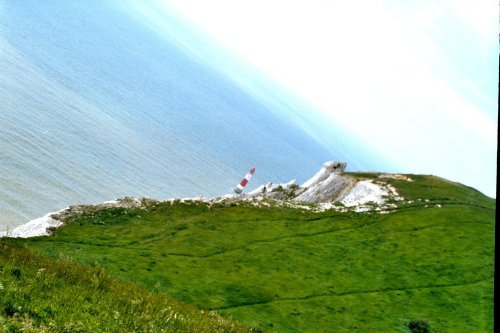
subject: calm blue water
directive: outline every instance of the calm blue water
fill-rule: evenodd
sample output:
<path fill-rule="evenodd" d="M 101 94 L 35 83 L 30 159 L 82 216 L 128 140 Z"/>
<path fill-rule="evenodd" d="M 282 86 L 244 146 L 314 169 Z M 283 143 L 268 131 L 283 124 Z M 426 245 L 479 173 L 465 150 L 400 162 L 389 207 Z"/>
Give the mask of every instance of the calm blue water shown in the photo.
<path fill-rule="evenodd" d="M 228 193 L 252 165 L 258 167 L 250 188 L 268 180 L 287 181 L 295 177 L 300 182 L 315 173 L 326 159 L 347 160 L 341 154 L 327 150 L 287 120 L 277 118 L 263 102 L 256 100 L 218 72 L 193 59 L 131 18 L 120 2 L 88 1 L 0 1 L 0 230 L 17 225 L 44 214 L 73 204 L 94 203 L 126 196 L 144 196 L 162 199 L 171 197 L 210 196 Z"/>

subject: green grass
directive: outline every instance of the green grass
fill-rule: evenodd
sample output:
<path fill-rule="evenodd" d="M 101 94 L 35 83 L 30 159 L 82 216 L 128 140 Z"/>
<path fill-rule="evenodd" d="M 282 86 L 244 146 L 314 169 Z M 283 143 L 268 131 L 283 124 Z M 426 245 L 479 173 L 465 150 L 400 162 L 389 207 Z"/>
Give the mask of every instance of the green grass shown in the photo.
<path fill-rule="evenodd" d="M 410 175 L 414 182 L 385 178 L 413 203 L 400 203 L 391 214 L 341 213 L 331 211 L 316 213 L 281 207 L 257 207 L 247 204 L 223 203 L 210 205 L 202 203 L 150 203 L 143 209 L 90 209 L 66 218 L 66 226 L 57 230 L 54 237 L 42 237 L 25 240 L 4 240 L 11 246 L 22 246 L 32 253 L 49 257 L 63 265 L 68 261 L 92 267 L 97 263 L 114 279 L 146 288 L 160 296 L 167 295 L 205 310 L 216 311 L 222 315 L 272 332 L 410 332 L 408 324 L 411 320 L 424 319 L 430 323 L 431 332 L 491 332 L 493 328 L 493 301 L 495 201 L 470 188 L 435 177 Z M 351 174 L 356 177 L 375 178 L 377 174 Z"/>
<path fill-rule="evenodd" d="M 65 260 L 58 262 L 37 256 L 25 249 L 0 240 L 0 332 L 253 332 L 250 328 L 230 320 L 224 319 L 212 312 L 203 312 L 196 308 L 171 299 L 159 293 L 155 290 L 149 291 L 134 284 L 119 281 L 110 277 L 98 263 L 92 267 L 87 267 Z"/>

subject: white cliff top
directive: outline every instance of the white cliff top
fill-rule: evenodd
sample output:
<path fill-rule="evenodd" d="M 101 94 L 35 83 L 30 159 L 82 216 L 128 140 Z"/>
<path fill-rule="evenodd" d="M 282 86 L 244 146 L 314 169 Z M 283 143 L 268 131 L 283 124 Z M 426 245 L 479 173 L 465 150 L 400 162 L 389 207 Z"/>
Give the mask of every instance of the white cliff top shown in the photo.
<path fill-rule="evenodd" d="M 329 177 L 332 172 L 338 173 L 343 172 L 345 168 L 345 164 L 334 161 L 329 161 L 324 163 L 319 171 L 312 177 L 304 183 L 303 182 L 302 187 L 308 188 L 315 184 L 322 182 L 324 180 Z"/>
<path fill-rule="evenodd" d="M 385 203 L 384 197 L 389 196 L 389 190 L 385 188 L 378 184 L 376 184 L 369 180 L 364 180 L 356 183 L 356 185 L 339 201 L 347 207 L 350 207 L 362 205 L 372 202 L 380 205 Z"/>

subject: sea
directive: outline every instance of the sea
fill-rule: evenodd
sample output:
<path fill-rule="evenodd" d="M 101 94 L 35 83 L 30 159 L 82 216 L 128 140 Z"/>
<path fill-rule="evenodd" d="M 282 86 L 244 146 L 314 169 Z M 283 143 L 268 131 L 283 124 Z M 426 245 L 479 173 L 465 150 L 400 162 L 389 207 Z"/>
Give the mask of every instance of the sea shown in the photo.
<path fill-rule="evenodd" d="M 257 169 L 249 187 L 269 181 L 282 182 L 296 179 L 299 183 L 312 176 L 326 160 L 350 160 L 342 152 L 326 147 L 294 123 L 273 110 L 276 106 L 267 104 L 231 80 L 223 73 L 192 57 L 173 42 L 159 36 L 145 25 L 131 18 L 124 1 L 0 1 L 0 231 L 9 229 L 50 212 L 78 204 L 92 204 L 124 197 L 149 197 L 161 200 L 176 197 L 210 197 L 229 193 L 251 166 Z"/>

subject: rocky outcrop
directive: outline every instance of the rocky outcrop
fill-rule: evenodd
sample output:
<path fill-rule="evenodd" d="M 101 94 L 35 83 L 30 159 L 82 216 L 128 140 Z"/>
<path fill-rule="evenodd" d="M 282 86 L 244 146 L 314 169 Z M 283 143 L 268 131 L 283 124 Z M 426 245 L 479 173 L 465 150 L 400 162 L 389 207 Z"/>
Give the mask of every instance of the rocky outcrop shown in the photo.
<path fill-rule="evenodd" d="M 353 187 L 356 182 L 353 178 L 343 175 L 346 167 L 346 163 L 330 161 L 323 164 L 322 168 L 311 178 L 302 185 L 298 194 L 294 199 L 296 201 L 310 202 L 317 203 L 334 201 L 345 194 L 347 190 Z"/>
<path fill-rule="evenodd" d="M 346 168 L 346 163 L 331 161 L 327 161 L 316 174 L 300 186 L 293 180 L 284 184 L 275 184 L 271 182 L 262 185 L 247 194 L 236 196 L 241 199 L 262 198 L 268 198 L 278 200 L 288 200 L 300 202 L 322 203 L 335 201 L 344 196 L 353 188 L 356 183 L 355 179 L 343 174 Z"/>

